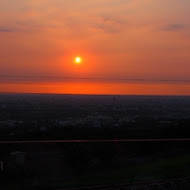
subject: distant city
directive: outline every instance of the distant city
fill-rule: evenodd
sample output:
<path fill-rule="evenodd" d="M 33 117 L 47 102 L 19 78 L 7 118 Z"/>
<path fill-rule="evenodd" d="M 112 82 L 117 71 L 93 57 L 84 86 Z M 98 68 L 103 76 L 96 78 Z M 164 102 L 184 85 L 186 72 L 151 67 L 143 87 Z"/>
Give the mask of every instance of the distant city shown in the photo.
<path fill-rule="evenodd" d="M 173 132 L 173 137 L 187 135 L 184 131 L 184 128 L 190 124 L 190 96 L 120 96 L 114 95 L 110 96 L 102 95 L 66 95 L 32 94 L 0 94 L 0 120 L 1 140 L 6 139 L 25 139 L 27 138 L 32 139 L 41 138 L 41 137 L 49 139 L 67 139 L 71 137 L 71 133 L 66 136 L 66 130 L 73 129 L 72 138 L 85 138 L 90 139 L 93 132 L 92 128 L 96 128 L 100 132 L 97 132 L 96 136 L 92 135 L 92 138 L 99 138 L 104 137 L 109 138 L 107 132 L 111 130 L 115 131 L 126 130 L 126 138 L 130 133 L 130 137 L 144 137 L 148 138 L 157 137 L 170 137 Z M 125 137 L 125 134 L 117 132 L 115 134 L 110 134 L 110 138 L 117 138 Z M 84 130 L 89 130 L 89 127 L 91 132 L 84 134 Z M 169 133 L 167 132 L 173 128 L 173 130 Z M 140 131 L 137 136 L 136 131 Z M 146 135 L 144 136 L 144 131 L 146 131 Z M 81 130 L 81 137 L 79 134 Z"/>

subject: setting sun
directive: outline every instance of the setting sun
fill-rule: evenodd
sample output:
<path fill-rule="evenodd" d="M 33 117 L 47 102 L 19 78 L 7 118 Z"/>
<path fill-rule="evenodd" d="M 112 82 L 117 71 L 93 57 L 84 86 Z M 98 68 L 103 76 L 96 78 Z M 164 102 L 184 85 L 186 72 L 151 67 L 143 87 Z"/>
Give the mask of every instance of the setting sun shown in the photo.
<path fill-rule="evenodd" d="M 75 63 L 78 64 L 80 64 L 82 60 L 81 61 L 81 57 L 76 57 L 75 59 Z"/>

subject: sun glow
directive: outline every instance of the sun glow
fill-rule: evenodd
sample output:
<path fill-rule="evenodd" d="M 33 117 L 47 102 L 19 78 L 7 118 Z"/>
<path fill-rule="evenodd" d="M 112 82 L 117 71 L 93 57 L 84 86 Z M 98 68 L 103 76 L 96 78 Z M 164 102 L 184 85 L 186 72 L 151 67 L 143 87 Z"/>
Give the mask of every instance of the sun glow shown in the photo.
<path fill-rule="evenodd" d="M 76 57 L 75 59 L 75 63 L 78 64 L 80 64 L 82 61 L 81 57 Z"/>

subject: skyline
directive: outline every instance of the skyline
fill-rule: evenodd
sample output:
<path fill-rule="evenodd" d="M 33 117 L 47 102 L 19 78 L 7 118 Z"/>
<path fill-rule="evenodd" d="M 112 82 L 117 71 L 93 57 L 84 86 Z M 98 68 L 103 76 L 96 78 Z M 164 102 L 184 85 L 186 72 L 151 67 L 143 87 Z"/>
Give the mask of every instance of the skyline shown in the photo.
<path fill-rule="evenodd" d="M 34 0 L 30 1 L 16 0 L 9 2 L 2 0 L 0 3 L 0 43 L 4 45 L 0 45 L 0 76 L 4 75 L 4 78 L 0 77 L 0 92 L 46 92 L 50 93 L 111 94 L 141 94 L 190 95 L 190 22 L 189 11 L 190 5 L 190 1 L 186 0 L 162 0 L 158 1 L 150 0 L 98 0 L 94 1 L 88 0 L 72 0 L 68 1 L 64 0 Z M 75 65 L 73 61 L 76 56 L 81 56 L 83 63 L 79 65 Z M 120 81 L 120 79 L 142 79 L 145 81 Z M 59 80 L 58 78 L 75 78 L 71 81 Z M 51 77 L 55 79 L 45 79 L 44 76 Z M 80 80 L 82 77 L 89 80 Z M 29 80 L 26 76 L 31 76 Z"/>

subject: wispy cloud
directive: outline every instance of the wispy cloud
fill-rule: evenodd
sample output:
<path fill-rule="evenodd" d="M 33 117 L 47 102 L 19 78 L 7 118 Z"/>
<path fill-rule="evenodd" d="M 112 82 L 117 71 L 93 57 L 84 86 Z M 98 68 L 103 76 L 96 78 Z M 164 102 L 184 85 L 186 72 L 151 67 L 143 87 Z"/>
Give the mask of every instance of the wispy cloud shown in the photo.
<path fill-rule="evenodd" d="M 187 26 L 183 24 L 177 24 L 179 23 L 175 24 L 169 24 L 161 28 L 161 30 L 168 31 L 178 31 L 182 30 L 187 29 Z"/>
<path fill-rule="evenodd" d="M 17 29 L 9 28 L 5 28 L 1 27 L 3 28 L 0 27 L 0 33 L 11 33 L 19 31 Z"/>
<path fill-rule="evenodd" d="M 25 81 L 26 83 L 41 82 L 45 81 L 46 82 L 59 82 L 76 81 L 74 82 L 81 81 L 102 82 L 118 82 L 122 83 L 133 82 L 141 82 L 146 83 L 144 82 L 151 83 L 151 82 L 158 83 L 183 83 L 190 84 L 190 79 L 167 79 L 141 78 L 124 78 L 116 77 L 118 78 L 110 77 L 76 77 L 64 76 L 66 77 L 60 76 L 42 76 L 22 75 L 0 75 L 0 83 L 4 83 L 11 82 L 16 83 Z"/>

